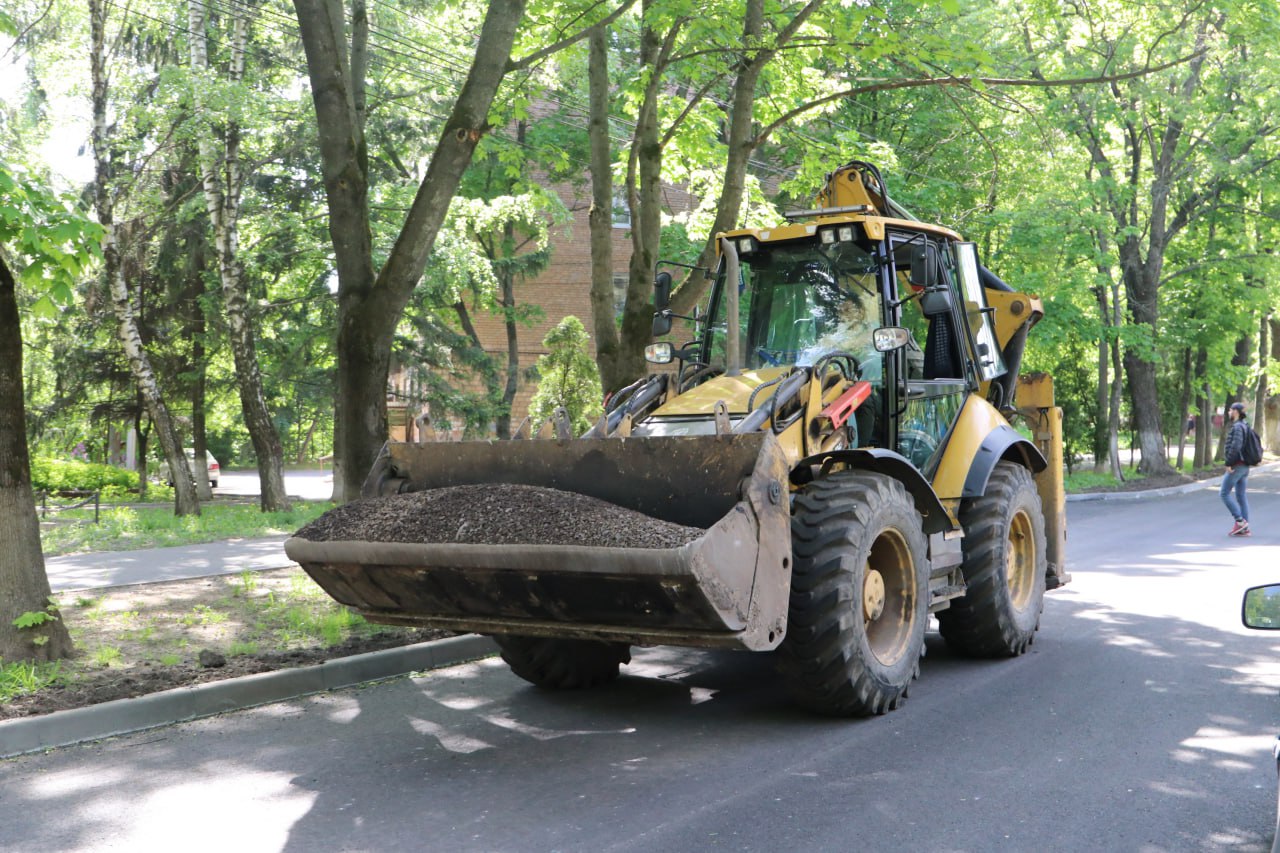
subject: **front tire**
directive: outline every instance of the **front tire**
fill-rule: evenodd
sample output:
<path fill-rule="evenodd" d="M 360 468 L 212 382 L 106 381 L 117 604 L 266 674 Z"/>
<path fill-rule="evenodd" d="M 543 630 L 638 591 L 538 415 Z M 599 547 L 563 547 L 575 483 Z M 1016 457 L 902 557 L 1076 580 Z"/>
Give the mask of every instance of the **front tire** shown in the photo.
<path fill-rule="evenodd" d="M 501 651 L 501 656 L 517 676 L 539 687 L 549 689 L 576 689 L 594 687 L 613 681 L 618 677 L 620 664 L 630 663 L 630 648 L 628 644 L 575 639 L 534 637 L 514 635 L 495 635 L 494 639 Z"/>
<path fill-rule="evenodd" d="M 793 569 L 787 633 L 780 648 L 780 668 L 790 682 L 799 703 L 818 712 L 838 716 L 869 716 L 893 710 L 905 699 L 912 680 L 918 675 L 928 616 L 929 563 L 920 516 L 901 482 L 868 472 L 839 472 L 810 484 L 796 496 L 792 513 Z"/>
<path fill-rule="evenodd" d="M 991 474 L 985 495 L 962 502 L 959 519 L 965 532 L 963 572 L 967 588 L 965 595 L 937 614 L 941 633 L 950 647 L 959 653 L 974 657 L 1009 657 L 1023 654 L 1030 646 L 1039 627 L 1046 582 L 1046 541 L 1042 506 L 1030 472 L 1021 465 L 1001 461 Z"/>

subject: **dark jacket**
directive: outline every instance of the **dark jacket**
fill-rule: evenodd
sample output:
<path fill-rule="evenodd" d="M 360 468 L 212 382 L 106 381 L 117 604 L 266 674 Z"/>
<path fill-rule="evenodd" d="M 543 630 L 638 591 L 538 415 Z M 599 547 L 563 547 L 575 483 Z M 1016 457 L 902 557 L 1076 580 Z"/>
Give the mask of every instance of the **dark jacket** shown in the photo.
<path fill-rule="evenodd" d="M 1246 422 L 1243 418 L 1233 423 L 1227 435 L 1225 445 L 1225 463 L 1228 468 L 1243 464 L 1242 453 L 1245 435 Z"/>

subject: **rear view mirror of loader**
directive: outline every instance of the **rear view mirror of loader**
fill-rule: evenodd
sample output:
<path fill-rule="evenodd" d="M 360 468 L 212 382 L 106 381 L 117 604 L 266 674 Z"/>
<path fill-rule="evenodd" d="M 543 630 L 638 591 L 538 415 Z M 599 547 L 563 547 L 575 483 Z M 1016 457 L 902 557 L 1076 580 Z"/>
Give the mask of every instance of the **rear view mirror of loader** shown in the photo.
<path fill-rule="evenodd" d="M 654 289 L 654 301 L 655 311 L 652 328 L 652 335 L 656 337 L 668 334 L 672 326 L 672 317 L 669 311 L 670 297 L 673 282 L 671 274 L 664 271 L 657 274 L 655 278 Z"/>
<path fill-rule="evenodd" d="M 933 317 L 950 313 L 953 305 L 951 290 L 944 285 L 939 285 L 925 290 L 921 298 L 921 310 L 925 317 Z"/>
<path fill-rule="evenodd" d="M 911 247 L 910 254 L 910 284 L 915 287 L 929 289 L 935 287 L 938 283 L 938 254 L 936 244 L 927 240 L 922 243 Z"/>

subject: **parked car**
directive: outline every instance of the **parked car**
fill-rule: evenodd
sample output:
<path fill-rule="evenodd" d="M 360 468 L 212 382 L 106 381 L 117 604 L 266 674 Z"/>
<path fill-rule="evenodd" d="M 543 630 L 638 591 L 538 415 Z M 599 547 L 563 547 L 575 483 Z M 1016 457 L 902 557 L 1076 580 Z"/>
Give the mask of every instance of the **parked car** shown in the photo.
<path fill-rule="evenodd" d="M 1244 594 L 1242 604 L 1242 622 L 1246 627 L 1261 630 L 1280 630 L 1280 583 L 1249 588 Z M 1277 788 L 1277 821 L 1271 849 L 1273 853 L 1280 853 L 1280 784 Z M 1273 745 L 1273 757 L 1276 761 L 1278 778 L 1280 778 L 1280 738 Z"/>
<path fill-rule="evenodd" d="M 220 465 L 210 452 L 206 451 L 205 456 L 208 480 L 211 488 L 217 488 L 220 469 Z M 160 476 L 171 488 L 174 484 L 167 460 L 161 462 L 160 471 Z M 191 447 L 184 450 L 189 465 L 194 469 L 195 459 L 195 451 Z"/>

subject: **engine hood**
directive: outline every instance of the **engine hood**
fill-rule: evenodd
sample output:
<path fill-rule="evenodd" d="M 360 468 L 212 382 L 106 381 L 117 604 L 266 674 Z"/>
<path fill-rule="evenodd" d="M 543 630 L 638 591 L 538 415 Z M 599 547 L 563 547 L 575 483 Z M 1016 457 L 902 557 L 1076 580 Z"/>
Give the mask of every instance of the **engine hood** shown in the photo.
<path fill-rule="evenodd" d="M 651 417 L 670 417 L 713 416 L 716 401 L 724 401 L 731 415 L 745 415 L 748 411 L 748 406 L 752 393 L 762 385 L 776 379 L 786 373 L 789 367 L 771 367 L 757 370 L 745 371 L 737 376 L 717 376 L 673 398 L 652 413 Z M 764 391 L 756 401 L 757 406 L 770 391 Z"/>

